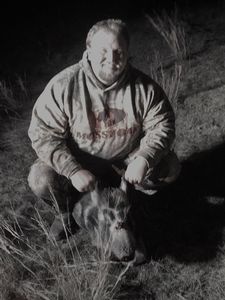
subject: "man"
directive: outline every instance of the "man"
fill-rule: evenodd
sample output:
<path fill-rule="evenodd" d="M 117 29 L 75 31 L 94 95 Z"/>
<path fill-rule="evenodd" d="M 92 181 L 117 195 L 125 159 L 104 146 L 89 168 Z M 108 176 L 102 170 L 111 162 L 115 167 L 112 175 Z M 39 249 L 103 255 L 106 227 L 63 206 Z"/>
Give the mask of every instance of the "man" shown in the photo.
<path fill-rule="evenodd" d="M 32 146 L 38 155 L 38 159 L 31 168 L 28 180 L 30 187 L 37 196 L 48 202 L 52 201 L 49 194 L 53 194 L 66 224 L 73 221 L 71 214 L 77 194 L 93 190 L 97 178 L 110 176 L 111 166 L 125 169 L 125 179 L 136 188 L 148 194 L 152 194 L 159 187 L 175 180 L 179 174 L 180 168 L 179 162 L 175 154 L 170 149 L 175 135 L 174 114 L 170 104 L 162 88 L 146 75 L 131 66 L 128 61 L 129 35 L 125 24 L 120 20 L 109 19 L 96 23 L 89 31 L 86 42 L 86 50 L 81 61 L 57 74 L 48 84 L 34 106 L 28 134 L 32 142 Z M 50 231 L 55 238 L 60 240 L 63 230 L 62 225 L 56 217 Z"/>

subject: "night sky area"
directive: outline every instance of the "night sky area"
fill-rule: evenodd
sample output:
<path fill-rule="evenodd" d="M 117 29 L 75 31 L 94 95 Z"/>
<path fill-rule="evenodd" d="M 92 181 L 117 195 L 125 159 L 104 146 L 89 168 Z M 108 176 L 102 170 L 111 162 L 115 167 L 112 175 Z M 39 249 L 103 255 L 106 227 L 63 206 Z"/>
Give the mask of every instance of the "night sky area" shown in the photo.
<path fill-rule="evenodd" d="M 206 6 L 205 1 L 183 0 L 174 1 L 170 0 L 164 1 L 160 0 L 120 1 L 105 1 L 105 4 L 94 1 L 84 1 L 74 2 L 57 2 L 50 4 L 38 2 L 31 2 L 22 4 L 21 2 L 4 4 L 1 8 L 1 15 L 5 17 L 0 19 L 1 31 L 1 45 L 0 49 L 1 53 L 0 66 L 0 80 L 10 79 L 11 76 L 16 73 L 24 73 L 29 72 L 42 56 L 47 48 L 50 47 L 59 51 L 71 46 L 78 41 L 83 43 L 89 29 L 95 22 L 105 18 L 121 18 L 126 21 L 139 16 L 144 13 L 149 13 L 173 10 L 175 5 L 182 11 L 199 8 L 204 10 Z M 210 4 L 215 6 L 217 2 L 221 4 L 223 0 L 217 0 Z"/>

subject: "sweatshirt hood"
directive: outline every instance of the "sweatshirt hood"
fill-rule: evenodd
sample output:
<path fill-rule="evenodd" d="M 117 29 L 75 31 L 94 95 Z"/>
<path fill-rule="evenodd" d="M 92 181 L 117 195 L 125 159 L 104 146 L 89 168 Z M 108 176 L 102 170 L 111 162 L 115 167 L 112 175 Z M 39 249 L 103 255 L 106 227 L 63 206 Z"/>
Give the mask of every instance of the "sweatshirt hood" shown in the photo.
<path fill-rule="evenodd" d="M 95 75 L 93 71 L 89 60 L 88 59 L 88 54 L 86 49 L 83 54 L 82 60 L 80 61 L 80 65 L 83 69 L 85 74 L 92 82 L 96 87 L 101 89 L 105 91 L 109 90 L 116 89 L 121 85 L 125 83 L 128 79 L 129 75 L 129 70 L 130 66 L 128 63 L 118 80 L 113 83 L 112 85 L 108 86 L 104 85 Z"/>

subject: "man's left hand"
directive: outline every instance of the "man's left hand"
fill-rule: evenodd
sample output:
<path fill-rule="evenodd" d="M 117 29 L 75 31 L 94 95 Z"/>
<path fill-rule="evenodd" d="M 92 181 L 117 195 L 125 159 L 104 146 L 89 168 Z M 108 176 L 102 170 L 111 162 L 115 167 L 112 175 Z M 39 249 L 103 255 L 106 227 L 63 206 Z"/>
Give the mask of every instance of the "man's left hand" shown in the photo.
<path fill-rule="evenodd" d="M 125 178 L 129 183 L 134 184 L 139 184 L 142 182 L 145 177 L 148 170 L 148 165 L 147 160 L 140 156 L 137 156 L 132 162 L 128 164 L 125 174 Z"/>

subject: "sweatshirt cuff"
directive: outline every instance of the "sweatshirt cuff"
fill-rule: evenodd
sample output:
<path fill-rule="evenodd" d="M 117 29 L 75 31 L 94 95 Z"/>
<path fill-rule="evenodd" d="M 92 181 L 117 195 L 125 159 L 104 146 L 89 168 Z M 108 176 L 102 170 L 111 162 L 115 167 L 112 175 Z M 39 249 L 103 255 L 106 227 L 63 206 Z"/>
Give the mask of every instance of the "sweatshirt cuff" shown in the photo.
<path fill-rule="evenodd" d="M 136 151 L 138 152 L 136 153 L 134 158 L 138 157 L 139 156 L 140 156 L 146 160 L 148 166 L 148 170 L 149 169 L 153 168 L 156 164 L 157 163 L 155 158 L 154 158 L 145 151 L 143 150 L 138 150 L 140 151 Z"/>

